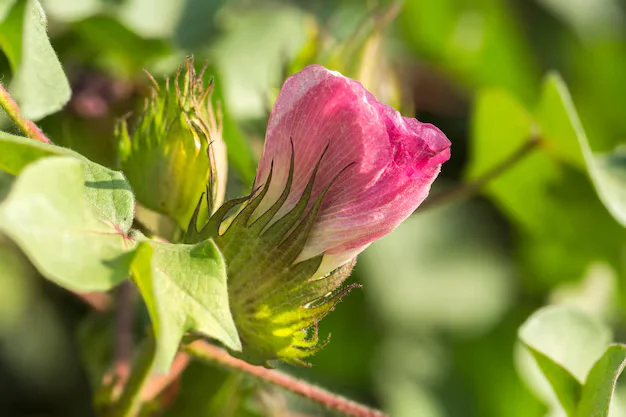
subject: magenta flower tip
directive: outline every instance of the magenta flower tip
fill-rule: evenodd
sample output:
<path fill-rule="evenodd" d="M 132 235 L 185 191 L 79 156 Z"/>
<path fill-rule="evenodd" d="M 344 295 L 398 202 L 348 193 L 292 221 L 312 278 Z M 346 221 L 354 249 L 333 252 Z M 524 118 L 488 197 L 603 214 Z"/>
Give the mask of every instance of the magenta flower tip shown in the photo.
<path fill-rule="evenodd" d="M 258 217 L 276 202 L 286 185 L 290 163 L 292 140 L 295 153 L 293 183 L 287 200 L 275 217 L 274 222 L 291 210 L 300 198 L 324 149 L 329 146 L 322 160 L 314 183 L 312 201 L 332 183 L 325 197 L 315 225 L 298 260 L 302 261 L 324 253 L 324 261 L 317 274 L 323 274 L 350 260 L 372 242 L 390 232 L 413 212 L 425 198 L 443 163 L 450 158 L 450 140 L 436 127 L 412 118 L 402 117 L 398 111 L 379 101 L 358 82 L 318 65 L 311 65 L 288 78 L 280 92 L 269 120 L 264 149 L 257 173 L 256 185 L 263 184 L 268 177 L 272 160 L 274 165 L 273 177 L 268 192 L 253 216 Z"/>

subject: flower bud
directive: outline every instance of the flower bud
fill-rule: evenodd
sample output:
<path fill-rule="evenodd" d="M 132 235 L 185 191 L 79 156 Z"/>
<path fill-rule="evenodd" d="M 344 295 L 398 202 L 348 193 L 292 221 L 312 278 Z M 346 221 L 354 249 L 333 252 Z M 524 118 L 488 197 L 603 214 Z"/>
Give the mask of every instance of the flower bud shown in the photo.
<path fill-rule="evenodd" d="M 250 196 L 228 202 L 213 215 L 201 230 L 189 229 L 187 237 L 189 243 L 211 237 L 220 249 L 227 263 L 230 305 L 248 359 L 266 360 L 275 358 L 297 363 L 318 350 L 317 324 L 353 286 L 341 287 L 354 265 L 356 256 L 372 242 L 389 233 L 413 212 L 425 198 L 443 163 L 450 158 L 450 143 L 444 134 L 434 126 L 403 117 L 391 107 L 379 102 L 360 83 L 317 65 L 312 65 L 293 75 L 285 82 L 271 114 L 266 133 L 266 139 L 255 182 L 257 187 Z M 221 224 L 227 213 L 239 204 L 244 205 L 227 225 Z"/>
<path fill-rule="evenodd" d="M 167 78 L 163 89 L 149 74 L 152 81 L 151 94 L 133 132 L 129 134 L 126 121 L 121 121 L 116 129 L 121 167 L 135 192 L 137 200 L 146 208 L 171 217 L 182 229 L 186 229 L 199 197 L 208 190 L 207 200 L 211 211 L 220 206 L 224 197 L 227 166 L 225 145 L 221 137 L 222 131 L 220 115 L 214 111 L 212 103 L 212 81 L 205 89 L 201 74 L 196 74 L 192 60 L 190 56 L 177 73 L 173 82 Z"/>

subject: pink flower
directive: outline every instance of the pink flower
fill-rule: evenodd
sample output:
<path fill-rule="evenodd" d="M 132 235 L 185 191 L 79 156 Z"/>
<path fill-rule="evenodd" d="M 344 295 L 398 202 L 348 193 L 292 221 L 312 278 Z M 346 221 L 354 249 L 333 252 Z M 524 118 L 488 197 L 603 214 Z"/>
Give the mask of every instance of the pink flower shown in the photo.
<path fill-rule="evenodd" d="M 441 164 L 450 158 L 450 142 L 438 128 L 411 118 L 402 117 L 396 110 L 380 102 L 358 82 L 318 65 L 311 65 L 288 78 L 279 95 L 269 120 L 264 148 L 255 182 L 257 186 L 265 183 L 273 160 L 273 175 L 268 192 L 252 217 L 257 218 L 276 202 L 285 187 L 289 172 L 292 141 L 295 154 L 293 183 L 288 199 L 272 220 L 277 221 L 292 208 L 300 198 L 317 162 L 322 159 L 316 176 L 310 206 L 316 197 L 335 180 L 325 196 L 316 222 L 296 263 L 324 253 L 323 261 L 315 276 L 320 276 L 347 262 L 361 252 L 372 242 L 391 232 L 418 207 L 428 194 L 430 187 L 440 170 Z"/>

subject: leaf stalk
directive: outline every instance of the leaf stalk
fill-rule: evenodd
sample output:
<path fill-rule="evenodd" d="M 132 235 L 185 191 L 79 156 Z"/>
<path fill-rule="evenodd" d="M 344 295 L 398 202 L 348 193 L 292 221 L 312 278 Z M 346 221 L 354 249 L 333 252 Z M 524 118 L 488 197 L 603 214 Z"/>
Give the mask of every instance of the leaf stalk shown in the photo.
<path fill-rule="evenodd" d="M 6 89 L 0 84 L 0 105 L 19 128 L 27 137 L 37 140 L 41 142 L 49 144 L 53 142 L 38 128 L 36 124 L 23 116 L 16 102 L 12 98 Z"/>

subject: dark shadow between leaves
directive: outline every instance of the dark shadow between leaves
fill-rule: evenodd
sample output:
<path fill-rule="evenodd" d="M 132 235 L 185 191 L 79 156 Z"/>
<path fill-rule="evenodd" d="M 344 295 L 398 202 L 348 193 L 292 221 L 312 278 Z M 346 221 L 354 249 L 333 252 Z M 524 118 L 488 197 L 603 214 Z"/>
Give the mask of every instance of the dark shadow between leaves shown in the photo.
<path fill-rule="evenodd" d="M 102 181 L 86 181 L 85 186 L 89 188 L 98 189 L 116 190 L 133 191 L 129 185 L 125 180 L 115 179 L 116 180 Z"/>
<path fill-rule="evenodd" d="M 129 251 L 118 256 L 114 258 L 102 261 L 102 263 L 112 270 L 113 270 L 113 277 L 111 281 L 117 284 L 125 280 L 130 274 L 130 267 L 133 260 L 135 256 L 135 248 Z"/>

